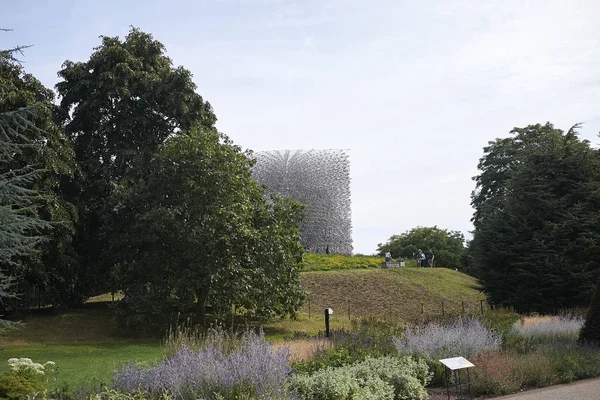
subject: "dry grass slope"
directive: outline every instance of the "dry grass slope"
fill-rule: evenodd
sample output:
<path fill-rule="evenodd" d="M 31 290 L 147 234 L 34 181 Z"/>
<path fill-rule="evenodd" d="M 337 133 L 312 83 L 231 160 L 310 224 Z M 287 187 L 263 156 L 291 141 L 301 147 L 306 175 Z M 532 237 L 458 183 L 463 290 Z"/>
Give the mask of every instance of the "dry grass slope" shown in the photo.
<path fill-rule="evenodd" d="M 320 314 L 324 308 L 332 307 L 339 318 L 341 314 L 347 317 L 349 309 L 351 317 L 375 315 L 385 317 L 391 316 L 408 322 L 419 318 L 423 314 L 429 316 L 442 314 L 442 302 L 444 302 L 444 313 L 461 313 L 463 301 L 466 313 L 480 312 L 480 301 L 485 299 L 476 280 L 469 276 L 453 270 L 438 268 L 400 268 L 385 270 L 350 270 L 311 272 L 302 273 L 301 277 L 304 287 L 309 291 L 311 314 Z M 308 312 L 308 301 L 302 309 L 303 314 Z"/>

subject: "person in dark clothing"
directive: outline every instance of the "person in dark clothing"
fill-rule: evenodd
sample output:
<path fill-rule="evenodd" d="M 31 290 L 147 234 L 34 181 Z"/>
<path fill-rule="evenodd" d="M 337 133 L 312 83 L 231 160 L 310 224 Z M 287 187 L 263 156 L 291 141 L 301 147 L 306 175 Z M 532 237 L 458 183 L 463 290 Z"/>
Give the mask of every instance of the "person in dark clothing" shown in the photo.
<path fill-rule="evenodd" d="M 429 267 L 433 267 L 434 262 L 434 258 L 435 256 L 431 249 L 430 249 L 426 256 Z"/>

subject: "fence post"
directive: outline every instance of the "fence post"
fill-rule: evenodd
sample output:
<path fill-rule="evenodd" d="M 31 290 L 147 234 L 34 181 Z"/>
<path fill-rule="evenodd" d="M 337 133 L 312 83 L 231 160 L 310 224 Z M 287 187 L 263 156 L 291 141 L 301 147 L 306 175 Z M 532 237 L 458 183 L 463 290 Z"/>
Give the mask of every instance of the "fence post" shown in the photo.
<path fill-rule="evenodd" d="M 481 314 L 484 314 L 483 304 L 483 300 L 480 300 L 480 304 Z"/>
<path fill-rule="evenodd" d="M 442 316 L 446 315 L 445 314 L 444 305 L 444 301 L 441 302 L 442 308 Z"/>
<path fill-rule="evenodd" d="M 350 302 L 348 297 L 347 301 L 348 317 L 349 321 L 351 319 L 350 306 Z"/>

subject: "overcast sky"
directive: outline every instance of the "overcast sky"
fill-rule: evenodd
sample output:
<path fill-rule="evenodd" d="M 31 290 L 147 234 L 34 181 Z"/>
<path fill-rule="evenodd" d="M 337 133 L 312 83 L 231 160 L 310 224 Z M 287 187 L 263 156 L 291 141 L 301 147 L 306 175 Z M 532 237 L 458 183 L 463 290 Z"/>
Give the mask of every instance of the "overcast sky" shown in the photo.
<path fill-rule="evenodd" d="M 487 141 L 507 136 L 512 127 L 549 121 L 563 130 L 578 122 L 584 122 L 580 135 L 597 145 L 600 128 L 600 0 L 555 0 L 457 1 L 260 0 L 184 1 L 121 0 L 89 1 L 79 0 L 0 0 L 0 27 L 15 30 L 0 35 L 0 48 L 32 43 L 25 56 L 25 68 L 51 88 L 58 80 L 56 74 L 64 60 L 86 61 L 103 36 L 124 36 L 132 25 L 150 33 L 165 45 L 175 64 L 191 69 L 200 94 L 214 106 L 219 129 L 245 148 L 256 150 L 291 149 L 349 149 L 351 163 L 353 236 L 355 252 L 370 254 L 391 236 L 418 226 L 434 226 L 461 231 L 466 234 L 472 229 L 470 199 L 477 162 Z"/>

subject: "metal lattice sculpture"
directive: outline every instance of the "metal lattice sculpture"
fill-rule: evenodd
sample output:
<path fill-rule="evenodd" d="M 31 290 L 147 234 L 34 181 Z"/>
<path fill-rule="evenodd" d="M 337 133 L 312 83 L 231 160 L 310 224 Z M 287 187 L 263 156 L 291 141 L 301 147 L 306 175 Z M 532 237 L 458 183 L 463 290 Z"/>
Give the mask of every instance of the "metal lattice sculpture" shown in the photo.
<path fill-rule="evenodd" d="M 253 175 L 257 182 L 264 184 L 269 188 L 306 205 L 304 220 L 300 229 L 302 245 L 312 251 L 323 253 L 328 248 L 331 253 L 352 254 L 351 221 L 351 201 L 349 167 L 349 156 L 344 150 L 300 150 L 294 151 L 285 150 L 281 151 L 255 152 L 256 164 L 253 170 Z"/>

